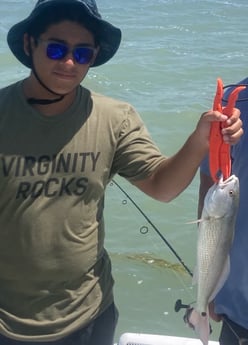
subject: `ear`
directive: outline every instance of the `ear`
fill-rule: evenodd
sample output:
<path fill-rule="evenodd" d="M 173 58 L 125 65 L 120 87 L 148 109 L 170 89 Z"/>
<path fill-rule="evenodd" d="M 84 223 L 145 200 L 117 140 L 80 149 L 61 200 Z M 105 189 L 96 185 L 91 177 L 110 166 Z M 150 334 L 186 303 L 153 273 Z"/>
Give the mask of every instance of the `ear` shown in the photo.
<path fill-rule="evenodd" d="M 30 56 L 32 52 L 35 47 L 34 38 L 27 33 L 25 33 L 23 39 L 23 43 L 24 51 L 27 56 Z"/>
<path fill-rule="evenodd" d="M 30 38 L 28 34 L 26 33 L 25 32 L 23 39 L 23 45 L 25 54 L 28 56 L 30 55 L 30 48 L 31 50 L 30 43 Z"/>

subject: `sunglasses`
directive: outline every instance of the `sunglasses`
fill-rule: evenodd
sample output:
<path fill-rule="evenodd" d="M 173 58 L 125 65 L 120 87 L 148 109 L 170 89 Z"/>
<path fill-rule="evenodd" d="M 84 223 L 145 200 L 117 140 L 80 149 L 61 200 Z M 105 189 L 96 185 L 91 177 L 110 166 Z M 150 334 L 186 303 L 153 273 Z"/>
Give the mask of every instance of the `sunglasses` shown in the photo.
<path fill-rule="evenodd" d="M 89 64 L 94 56 L 96 51 L 97 50 L 92 47 L 86 46 L 76 46 L 71 49 L 67 44 L 62 43 L 50 40 L 45 40 L 39 39 L 39 42 L 44 43 L 46 46 L 46 53 L 48 58 L 52 60 L 60 60 L 64 58 L 69 54 L 67 53 L 72 53 L 72 55 L 75 61 L 79 64 Z"/>

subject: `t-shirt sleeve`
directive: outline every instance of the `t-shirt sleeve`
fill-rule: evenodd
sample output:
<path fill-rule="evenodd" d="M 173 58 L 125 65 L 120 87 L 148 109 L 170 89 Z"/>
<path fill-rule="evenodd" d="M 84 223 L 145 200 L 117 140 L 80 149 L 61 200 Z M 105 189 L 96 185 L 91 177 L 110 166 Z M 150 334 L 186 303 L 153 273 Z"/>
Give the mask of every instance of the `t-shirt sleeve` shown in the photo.
<path fill-rule="evenodd" d="M 113 164 L 113 169 L 115 172 L 131 181 L 139 180 L 148 177 L 166 158 L 160 151 L 159 149 L 152 139 L 148 131 L 139 115 L 132 106 L 129 105 L 126 110 L 126 115 L 121 125 L 117 142 L 117 146 Z"/>

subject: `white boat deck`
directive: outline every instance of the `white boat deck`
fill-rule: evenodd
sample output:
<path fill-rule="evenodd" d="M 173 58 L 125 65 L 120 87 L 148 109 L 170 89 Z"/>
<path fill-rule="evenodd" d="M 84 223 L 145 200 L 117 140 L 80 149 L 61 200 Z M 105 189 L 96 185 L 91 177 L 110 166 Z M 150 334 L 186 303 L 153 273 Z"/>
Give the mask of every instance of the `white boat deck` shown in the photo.
<path fill-rule="evenodd" d="M 171 336 L 157 335 L 150 334 L 132 333 L 126 333 L 122 334 L 117 344 L 114 345 L 202 345 L 202 343 L 199 339 L 189 338 Z M 220 343 L 215 341 L 210 341 L 209 340 L 208 345 L 217 345 Z"/>

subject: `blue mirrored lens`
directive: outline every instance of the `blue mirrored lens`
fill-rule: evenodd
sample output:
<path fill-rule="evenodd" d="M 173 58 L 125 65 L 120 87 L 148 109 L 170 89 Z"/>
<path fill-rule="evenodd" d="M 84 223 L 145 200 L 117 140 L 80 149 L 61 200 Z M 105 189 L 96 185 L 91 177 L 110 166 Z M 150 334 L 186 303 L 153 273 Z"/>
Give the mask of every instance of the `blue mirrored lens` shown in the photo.
<path fill-rule="evenodd" d="M 47 47 L 47 57 L 51 59 L 56 60 L 62 59 L 69 53 L 69 49 L 66 45 L 59 43 L 49 43 Z M 89 47 L 75 47 L 72 51 L 73 57 L 77 63 L 82 64 L 88 64 L 91 60 L 93 57 L 94 53 L 94 49 Z"/>
<path fill-rule="evenodd" d="M 56 60 L 64 58 L 68 52 L 68 50 L 67 46 L 57 43 L 49 43 L 47 47 L 47 54 L 48 58 Z"/>
<path fill-rule="evenodd" d="M 92 48 L 86 47 L 76 47 L 73 51 L 73 55 L 75 60 L 80 64 L 88 64 L 91 60 L 93 58 L 94 50 Z"/>

